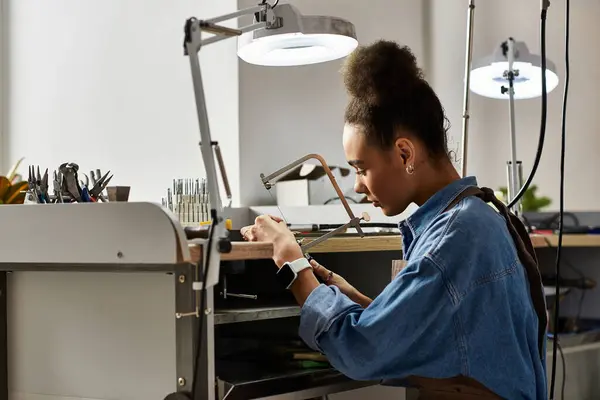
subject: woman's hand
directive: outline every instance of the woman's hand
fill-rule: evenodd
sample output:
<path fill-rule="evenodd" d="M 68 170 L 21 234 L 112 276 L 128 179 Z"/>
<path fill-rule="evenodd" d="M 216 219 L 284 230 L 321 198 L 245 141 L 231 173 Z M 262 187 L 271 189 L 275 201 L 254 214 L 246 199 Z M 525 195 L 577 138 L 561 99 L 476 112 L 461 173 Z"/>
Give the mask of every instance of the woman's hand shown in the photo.
<path fill-rule="evenodd" d="M 357 291 L 354 287 L 347 282 L 343 277 L 338 274 L 336 274 L 326 268 L 313 259 L 311 259 L 310 263 L 312 266 L 314 274 L 320 278 L 326 285 L 331 286 L 335 286 L 339 288 L 341 292 L 350 297 Z"/>
<path fill-rule="evenodd" d="M 293 234 L 288 228 L 285 222 L 278 217 L 266 215 L 256 217 L 254 225 L 243 227 L 240 231 L 245 240 L 259 242 L 268 242 L 273 244 L 273 260 L 280 269 L 285 262 L 291 262 L 303 257 L 302 251 Z"/>
<path fill-rule="evenodd" d="M 329 286 L 333 285 L 339 288 L 341 292 L 347 296 L 353 301 L 365 308 L 372 302 L 372 300 L 358 291 L 358 290 L 348 283 L 343 277 L 338 274 L 336 274 L 326 268 L 313 259 L 310 262 L 312 266 L 314 274 L 320 278 L 325 284 Z"/>

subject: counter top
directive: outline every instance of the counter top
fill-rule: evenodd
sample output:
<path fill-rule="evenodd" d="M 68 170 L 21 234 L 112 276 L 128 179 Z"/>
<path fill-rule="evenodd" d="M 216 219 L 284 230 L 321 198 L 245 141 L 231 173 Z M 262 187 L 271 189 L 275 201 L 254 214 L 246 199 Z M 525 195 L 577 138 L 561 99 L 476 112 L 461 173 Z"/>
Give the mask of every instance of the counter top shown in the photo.
<path fill-rule="evenodd" d="M 401 251 L 401 235 L 382 235 L 382 236 L 350 237 L 334 237 L 316 246 L 309 251 L 311 253 L 333 253 L 379 251 Z M 269 243 L 251 242 L 232 242 L 232 252 L 221 255 L 222 260 L 235 260 L 268 259 L 272 257 L 272 245 Z M 563 237 L 563 247 L 600 247 L 600 235 L 566 234 Z M 558 244 L 558 235 L 551 235 L 531 234 L 532 244 L 537 248 L 556 247 Z M 192 259 L 196 260 L 199 256 L 199 246 L 194 241 L 190 242 L 192 255 Z M 314 239 L 312 238 L 306 238 L 307 243 Z"/>

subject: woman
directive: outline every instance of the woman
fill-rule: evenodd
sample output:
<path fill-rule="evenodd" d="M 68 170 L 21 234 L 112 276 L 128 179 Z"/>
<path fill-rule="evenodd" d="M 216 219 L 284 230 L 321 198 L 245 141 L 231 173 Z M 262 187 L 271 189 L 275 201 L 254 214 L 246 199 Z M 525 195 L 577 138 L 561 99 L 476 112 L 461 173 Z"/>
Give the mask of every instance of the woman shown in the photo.
<path fill-rule="evenodd" d="M 464 194 L 478 185 L 474 177 L 460 178 L 450 161 L 446 141 L 446 118 L 439 100 L 424 78 L 411 51 L 392 42 L 380 41 L 368 46 L 359 48 L 347 59 L 343 74 L 350 99 L 346 109 L 343 145 L 348 163 L 356 169 L 355 191 L 363 194 L 387 216 L 399 215 L 413 202 L 420 208 L 400 224 L 405 267 L 376 299 L 369 299 L 341 278 L 314 261 L 311 268 L 302 269 L 288 286 L 301 306 L 300 336 L 312 348 L 322 352 L 339 371 L 356 380 L 403 379 L 427 386 L 458 377 L 470 387 L 480 385 L 488 394 L 510 399 L 546 399 L 545 344 L 545 313 L 540 313 L 541 282 L 528 236 L 521 241 L 513 225 L 479 197 Z M 302 264 L 303 254 L 293 235 L 281 220 L 268 216 L 259 216 L 254 225 L 241 229 L 246 240 L 273 242 L 273 259 L 279 268 Z M 316 276 L 326 281 L 321 285 Z"/>

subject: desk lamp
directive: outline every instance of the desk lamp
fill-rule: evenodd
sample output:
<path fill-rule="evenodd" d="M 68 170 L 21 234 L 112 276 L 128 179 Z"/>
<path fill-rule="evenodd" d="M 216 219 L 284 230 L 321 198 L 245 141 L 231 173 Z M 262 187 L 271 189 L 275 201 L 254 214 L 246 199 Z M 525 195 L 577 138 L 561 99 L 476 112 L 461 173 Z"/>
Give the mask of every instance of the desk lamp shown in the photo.
<path fill-rule="evenodd" d="M 203 332 L 203 322 L 205 314 L 206 289 L 217 284 L 219 279 L 220 253 L 231 252 L 231 244 L 226 235 L 224 208 L 220 198 L 214 154 L 216 143 L 212 141 L 198 54 L 202 47 L 232 37 L 238 37 L 238 56 L 247 63 L 265 66 L 293 66 L 313 64 L 339 59 L 351 53 L 358 45 L 354 25 L 343 19 L 325 16 L 304 16 L 296 8 L 289 4 L 278 5 L 279 0 L 272 4 L 263 0 L 256 6 L 230 13 L 219 17 L 203 20 L 189 18 L 185 23 L 184 54 L 189 57 L 201 140 L 200 144 L 209 194 L 211 223 L 208 241 L 204 250 L 203 265 L 195 279 L 193 289 L 200 294 L 201 303 L 194 313 L 187 313 L 183 316 L 195 316 L 198 320 L 196 352 L 190 393 L 188 384 L 180 385 L 177 393 L 170 394 L 167 399 L 213 400 L 215 396 L 214 369 L 209 366 L 206 377 L 199 373 Z M 251 15 L 255 18 L 253 23 L 238 29 L 223 26 L 218 23 Z M 207 334 L 207 347 L 214 343 Z M 203 37 L 203 33 L 209 33 L 213 36 Z"/>
<path fill-rule="evenodd" d="M 211 137 L 198 54 L 202 47 L 238 35 L 238 56 L 246 62 L 257 65 L 268 66 L 293 66 L 313 64 L 339 59 L 351 53 L 358 45 L 353 24 L 343 19 L 324 16 L 304 16 L 291 4 L 272 5 L 264 1 L 257 6 L 207 20 L 192 18 L 186 20 L 184 50 L 190 61 L 201 140 L 200 146 L 206 172 L 211 208 L 212 231 L 210 238 L 216 237 L 217 241 L 209 239 L 210 245 L 206 254 L 206 267 L 212 269 L 212 275 L 207 274 L 205 280 L 209 288 L 217 283 L 220 258 L 217 253 L 230 251 L 224 226 L 223 206 L 220 198 L 213 149 L 215 145 Z M 254 15 L 254 24 L 237 29 L 222 26 L 217 23 L 246 15 Z M 214 35 L 206 38 L 201 37 L 204 31 Z"/>
<path fill-rule="evenodd" d="M 509 38 L 496 47 L 492 55 L 481 59 L 474 62 L 471 69 L 470 84 L 470 90 L 482 96 L 495 99 L 508 99 L 509 107 L 510 135 L 511 159 L 507 163 L 508 202 L 515 197 L 522 185 L 522 171 L 521 162 L 517 160 L 514 100 L 535 98 L 542 95 L 542 56 L 531 54 L 524 42 L 516 41 L 512 38 Z M 556 88 L 559 80 L 556 71 L 556 67 L 550 60 L 546 60 L 546 75 L 547 94 Z M 518 215 L 522 212 L 520 200 L 513 211 Z"/>

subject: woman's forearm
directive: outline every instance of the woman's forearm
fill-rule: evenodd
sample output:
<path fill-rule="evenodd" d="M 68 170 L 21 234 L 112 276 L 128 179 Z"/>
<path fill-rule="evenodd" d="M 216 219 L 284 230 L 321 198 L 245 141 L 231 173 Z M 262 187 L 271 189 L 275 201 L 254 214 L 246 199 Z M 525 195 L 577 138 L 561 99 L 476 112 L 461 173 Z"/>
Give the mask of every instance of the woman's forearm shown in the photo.
<path fill-rule="evenodd" d="M 297 279 L 292 286 L 291 290 L 298 304 L 302 306 L 312 291 L 319 286 L 319 282 L 310 270 L 303 270 L 298 275 Z M 356 289 L 350 285 L 351 290 L 345 290 L 340 288 L 343 293 L 354 302 L 358 304 L 363 308 L 369 307 L 373 300 Z"/>
<path fill-rule="evenodd" d="M 296 280 L 290 288 L 298 304 L 302 307 L 312 291 L 318 287 L 319 283 L 313 273 L 311 269 L 305 269 L 299 273 Z"/>
<path fill-rule="evenodd" d="M 373 300 L 360 292 L 358 290 L 354 289 L 353 293 L 347 294 L 350 299 L 361 306 L 361 307 L 366 308 L 371 304 Z"/>

